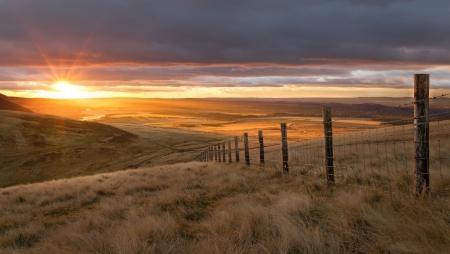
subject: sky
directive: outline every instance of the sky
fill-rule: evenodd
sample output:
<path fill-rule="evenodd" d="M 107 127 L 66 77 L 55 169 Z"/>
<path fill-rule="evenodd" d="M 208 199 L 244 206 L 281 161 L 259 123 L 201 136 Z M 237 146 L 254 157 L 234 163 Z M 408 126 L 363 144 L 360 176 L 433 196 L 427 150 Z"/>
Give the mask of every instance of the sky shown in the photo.
<path fill-rule="evenodd" d="M 450 1 L 446 0 L 94 0 L 0 0 L 0 92 L 9 96 L 65 98 L 76 97 L 155 97 L 166 98 L 209 97 L 371 97 L 375 96 L 412 97 L 413 73 L 430 73 L 431 95 L 450 91 Z"/>

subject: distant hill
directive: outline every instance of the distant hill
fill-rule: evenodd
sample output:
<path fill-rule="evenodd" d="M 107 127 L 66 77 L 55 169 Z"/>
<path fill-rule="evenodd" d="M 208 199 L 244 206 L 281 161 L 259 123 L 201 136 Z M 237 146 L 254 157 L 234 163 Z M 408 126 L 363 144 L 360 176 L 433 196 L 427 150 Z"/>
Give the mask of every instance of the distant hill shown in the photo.
<path fill-rule="evenodd" d="M 31 113 L 32 111 L 22 106 L 12 102 L 8 100 L 8 97 L 2 94 L 0 94 L 0 110 L 9 110 L 25 112 L 29 112 Z"/>

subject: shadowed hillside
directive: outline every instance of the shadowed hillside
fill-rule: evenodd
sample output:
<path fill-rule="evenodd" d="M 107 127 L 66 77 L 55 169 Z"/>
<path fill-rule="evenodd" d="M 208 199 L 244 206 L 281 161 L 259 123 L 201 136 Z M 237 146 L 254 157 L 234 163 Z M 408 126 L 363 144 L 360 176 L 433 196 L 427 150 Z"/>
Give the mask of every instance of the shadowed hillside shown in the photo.
<path fill-rule="evenodd" d="M 219 136 L 208 135 L 192 132 L 187 135 L 183 132 L 158 128 L 144 127 L 138 130 L 131 128 L 127 131 L 108 125 L 99 123 L 74 120 L 60 117 L 0 110 L 0 187 L 24 183 L 36 182 L 66 177 L 134 168 L 144 165 L 155 165 L 187 161 L 191 160 L 199 152 L 194 149 L 199 146 L 204 146 L 204 142 L 214 141 Z"/>
<path fill-rule="evenodd" d="M 9 101 L 7 96 L 0 94 L 0 110 L 9 110 L 16 111 L 29 112 L 33 112 L 27 108 L 24 107 Z"/>

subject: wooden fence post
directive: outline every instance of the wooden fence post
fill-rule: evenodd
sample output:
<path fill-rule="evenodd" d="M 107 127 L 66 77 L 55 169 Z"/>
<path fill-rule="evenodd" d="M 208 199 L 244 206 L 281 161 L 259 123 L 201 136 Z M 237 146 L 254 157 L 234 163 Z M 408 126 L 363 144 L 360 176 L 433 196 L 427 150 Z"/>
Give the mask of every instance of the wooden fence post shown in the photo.
<path fill-rule="evenodd" d="M 281 123 L 281 139 L 282 151 L 283 169 L 283 173 L 289 173 L 289 168 L 288 159 L 289 161 L 288 152 L 287 131 L 286 123 Z"/>
<path fill-rule="evenodd" d="M 323 108 L 323 121 L 324 127 L 325 149 L 325 163 L 327 178 L 327 182 L 329 185 L 333 184 L 335 180 L 334 177 L 334 171 L 333 150 L 333 140 L 332 125 L 331 108 L 327 107 Z"/>
<path fill-rule="evenodd" d="M 236 135 L 235 137 L 235 152 L 236 162 L 238 163 L 240 158 L 239 157 L 239 148 L 238 143 L 239 139 Z"/>
<path fill-rule="evenodd" d="M 231 147 L 231 140 L 228 140 L 228 162 L 230 163 L 232 162 Z"/>
<path fill-rule="evenodd" d="M 209 160 L 212 161 L 213 161 L 213 151 L 212 147 L 209 147 Z"/>
<path fill-rule="evenodd" d="M 414 157 L 415 161 L 414 165 L 415 187 L 415 194 L 418 196 L 424 194 L 429 195 L 430 184 L 429 165 L 429 124 L 428 120 L 429 110 L 429 74 L 414 74 L 414 131 L 415 129 L 414 138 L 414 146 L 415 152 Z"/>
<path fill-rule="evenodd" d="M 226 160 L 226 153 L 225 146 L 225 142 L 223 142 L 222 145 L 222 154 L 223 158 L 222 156 L 222 160 L 225 164 Z"/>
<path fill-rule="evenodd" d="M 216 163 L 218 161 L 217 150 L 216 146 L 213 146 L 214 150 L 214 156 Z"/>
<path fill-rule="evenodd" d="M 221 162 L 222 162 L 221 158 L 221 154 L 220 143 L 217 145 L 218 149 L 218 153 L 217 151 L 218 155 L 218 161 Z"/>
<path fill-rule="evenodd" d="M 246 165 L 250 165 L 249 150 L 248 137 L 248 133 L 244 133 L 244 143 L 245 155 L 245 159 Z"/>
<path fill-rule="evenodd" d="M 263 165 L 264 165 L 265 161 L 264 160 L 264 149 L 263 134 L 262 130 L 259 130 L 258 133 L 259 146 L 260 154 L 260 164 Z"/>

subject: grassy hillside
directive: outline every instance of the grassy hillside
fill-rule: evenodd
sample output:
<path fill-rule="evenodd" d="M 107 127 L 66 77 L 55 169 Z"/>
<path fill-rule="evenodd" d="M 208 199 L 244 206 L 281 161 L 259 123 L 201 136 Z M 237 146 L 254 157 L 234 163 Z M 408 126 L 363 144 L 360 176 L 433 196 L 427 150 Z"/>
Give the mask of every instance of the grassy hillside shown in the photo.
<path fill-rule="evenodd" d="M 446 253 L 450 247 L 450 203 L 448 198 L 441 197 L 425 200 L 386 194 L 375 189 L 343 188 L 337 189 L 327 188 L 322 182 L 304 181 L 300 178 L 284 177 L 276 172 L 219 164 L 191 163 L 124 171 L 0 189 L 0 206 L 4 210 L 0 215 L 0 253 L 7 253 Z"/>
<path fill-rule="evenodd" d="M 0 187 L 10 186 L 16 184 L 38 182 L 54 179 L 134 168 L 145 165 L 155 165 L 190 161 L 198 154 L 197 147 L 204 147 L 205 143 L 215 141 L 221 137 L 219 135 L 205 134 L 201 132 L 186 132 L 165 128 L 155 128 L 148 126 L 139 126 L 135 125 L 128 127 L 126 131 L 112 126 L 93 122 L 78 121 L 60 117 L 10 111 L 0 111 Z"/>

